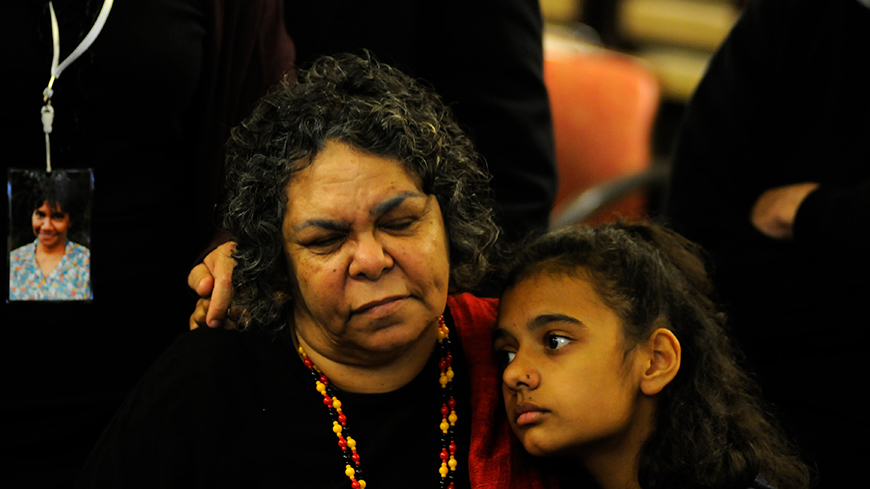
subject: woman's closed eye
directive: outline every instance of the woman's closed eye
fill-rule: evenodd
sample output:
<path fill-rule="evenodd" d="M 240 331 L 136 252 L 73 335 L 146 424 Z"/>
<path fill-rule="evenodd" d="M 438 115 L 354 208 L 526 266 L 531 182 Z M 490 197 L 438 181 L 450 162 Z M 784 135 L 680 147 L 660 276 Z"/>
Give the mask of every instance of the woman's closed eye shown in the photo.
<path fill-rule="evenodd" d="M 416 218 L 407 217 L 403 218 L 392 219 L 379 224 L 379 227 L 384 230 L 390 232 L 400 232 L 409 230 L 417 220 Z"/>
<path fill-rule="evenodd" d="M 334 234 L 318 237 L 307 241 L 302 245 L 316 253 L 323 253 L 321 254 L 329 253 L 338 249 L 344 242 L 347 236 L 343 234 Z"/>

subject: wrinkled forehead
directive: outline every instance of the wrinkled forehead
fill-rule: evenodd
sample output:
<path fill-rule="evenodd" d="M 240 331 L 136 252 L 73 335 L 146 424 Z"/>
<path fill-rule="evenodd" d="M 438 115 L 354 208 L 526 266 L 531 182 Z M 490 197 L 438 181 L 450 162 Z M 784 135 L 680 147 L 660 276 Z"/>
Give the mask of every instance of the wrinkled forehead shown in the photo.
<path fill-rule="evenodd" d="M 292 169 L 285 188 L 287 190 L 301 179 L 305 179 L 314 184 L 323 183 L 349 176 L 348 171 L 354 171 L 363 174 L 371 170 L 373 166 L 387 162 L 399 169 L 412 181 L 417 188 L 422 189 L 423 181 L 420 168 L 415 165 L 403 161 L 399 156 L 390 154 L 380 154 L 354 145 L 341 140 L 327 140 L 321 148 L 298 160 L 291 165 Z M 338 173 L 334 170 L 340 163 L 345 163 L 342 173 Z M 346 164 L 352 162 L 357 164 L 350 166 Z"/>

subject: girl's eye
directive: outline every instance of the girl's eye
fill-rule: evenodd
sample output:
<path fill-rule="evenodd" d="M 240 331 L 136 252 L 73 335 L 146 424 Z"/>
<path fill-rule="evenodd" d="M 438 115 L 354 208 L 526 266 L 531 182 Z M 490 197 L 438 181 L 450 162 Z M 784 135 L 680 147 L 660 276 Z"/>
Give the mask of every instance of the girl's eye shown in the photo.
<path fill-rule="evenodd" d="M 555 350 L 559 349 L 568 344 L 571 340 L 567 337 L 555 334 L 547 334 L 545 337 L 545 344 L 547 348 L 551 350 Z"/>
<path fill-rule="evenodd" d="M 504 350 L 501 350 L 496 353 L 498 364 L 502 367 L 500 368 L 504 368 L 513 361 L 516 355 L 516 352 Z"/>

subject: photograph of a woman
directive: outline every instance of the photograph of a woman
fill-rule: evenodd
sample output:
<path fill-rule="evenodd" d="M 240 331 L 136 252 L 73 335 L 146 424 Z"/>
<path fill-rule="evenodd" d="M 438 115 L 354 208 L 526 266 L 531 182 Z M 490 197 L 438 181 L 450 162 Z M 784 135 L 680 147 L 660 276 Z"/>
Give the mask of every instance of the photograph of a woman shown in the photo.
<path fill-rule="evenodd" d="M 24 189 L 28 195 L 11 199 L 30 203 L 29 207 L 9 206 L 19 214 L 18 227 L 27 228 L 23 217 L 24 209 L 28 209 L 33 240 L 12 250 L 9 256 L 9 299 L 15 301 L 33 300 L 51 301 L 90 300 L 92 296 L 90 281 L 90 249 L 73 241 L 71 233 L 81 226 L 78 234 L 80 242 L 87 239 L 86 227 L 88 202 L 90 194 L 89 173 L 80 173 L 71 175 L 66 172 L 56 172 L 52 174 L 40 174 L 36 172 L 28 172 L 19 179 L 22 184 L 10 186 L 14 189 Z M 16 230 L 10 230 L 10 244 L 15 240 Z"/>

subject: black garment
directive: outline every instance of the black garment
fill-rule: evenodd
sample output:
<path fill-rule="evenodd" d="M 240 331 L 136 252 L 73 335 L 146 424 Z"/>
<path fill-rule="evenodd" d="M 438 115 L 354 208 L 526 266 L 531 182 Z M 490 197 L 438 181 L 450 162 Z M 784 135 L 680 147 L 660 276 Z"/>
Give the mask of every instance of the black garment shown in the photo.
<path fill-rule="evenodd" d="M 314 381 L 289 341 L 273 340 L 255 333 L 201 328 L 182 335 L 152 367 L 122 407 L 89 460 L 78 487 L 97 488 L 201 487 L 205 488 L 286 487 L 347 489 L 351 482 L 344 473 L 345 464 L 332 429 L 332 419 L 315 388 Z M 401 389 L 385 394 L 354 394 L 338 392 L 351 436 L 356 440 L 366 483 L 371 487 L 394 488 L 437 488 L 439 483 L 441 399 L 437 351 L 418 377 Z M 454 396 L 457 400 L 457 488 L 469 487 L 468 454 L 470 431 L 470 392 L 468 370 L 457 335 L 453 335 Z"/>
<path fill-rule="evenodd" d="M 857 408 L 858 363 L 868 339 L 862 306 L 870 295 L 870 258 L 866 228 L 870 213 L 870 98 L 865 67 L 870 47 L 870 10 L 855 0 L 764 0 L 751 2 L 716 55 L 691 101 L 676 146 L 667 213 L 675 229 L 706 247 L 713 255 L 716 281 L 733 329 L 761 383 L 766 397 L 777 405 L 786 428 L 796 434 L 809 455 L 819 461 L 822 486 L 831 487 L 860 480 L 857 452 L 842 443 L 843 432 L 866 431 L 867 422 Z M 807 197 L 797 212 L 793 241 L 778 241 L 766 237 L 752 227 L 749 213 L 756 199 L 767 189 L 803 182 L 818 182 L 822 185 Z"/>
<path fill-rule="evenodd" d="M 551 120 L 547 95 L 543 80 L 542 21 L 537 0 L 468 0 L 422 1 L 391 0 L 375 2 L 343 1 L 288 2 L 285 8 L 287 28 L 296 45 L 298 65 L 302 68 L 320 55 L 369 50 L 380 60 L 430 84 L 454 110 L 459 124 L 467 131 L 486 160 L 493 175 L 492 183 L 507 241 L 514 241 L 531 231 L 546 228 L 557 184 Z"/>
<path fill-rule="evenodd" d="M 0 487 L 70 487 L 90 449 L 126 394 L 157 356 L 185 329 L 195 301 L 185 282 L 194 259 L 214 231 L 211 215 L 223 161 L 219 156 L 228 129 L 292 61 L 292 47 L 283 29 L 280 3 L 270 0 L 251 2 L 188 0 L 116 1 L 103 30 L 89 50 L 65 70 L 54 86 L 55 124 L 51 137 L 53 168 L 94 168 L 95 194 L 91 242 L 93 303 L 6 302 L 8 278 L 4 278 L 0 303 L 2 392 L 0 399 Z M 47 1 L 3 2 L 0 8 L 0 44 L 5 65 L 3 87 L 2 175 L 8 168 L 45 169 L 45 145 L 39 113 L 50 71 L 52 42 Z M 61 61 L 76 47 L 92 25 L 103 3 L 99 0 L 55 0 L 60 30 Z M 276 31 L 265 18 L 270 10 L 277 10 L 277 25 L 285 40 L 268 37 Z M 8 201 L 0 198 L 0 225 L 7 230 Z"/>

